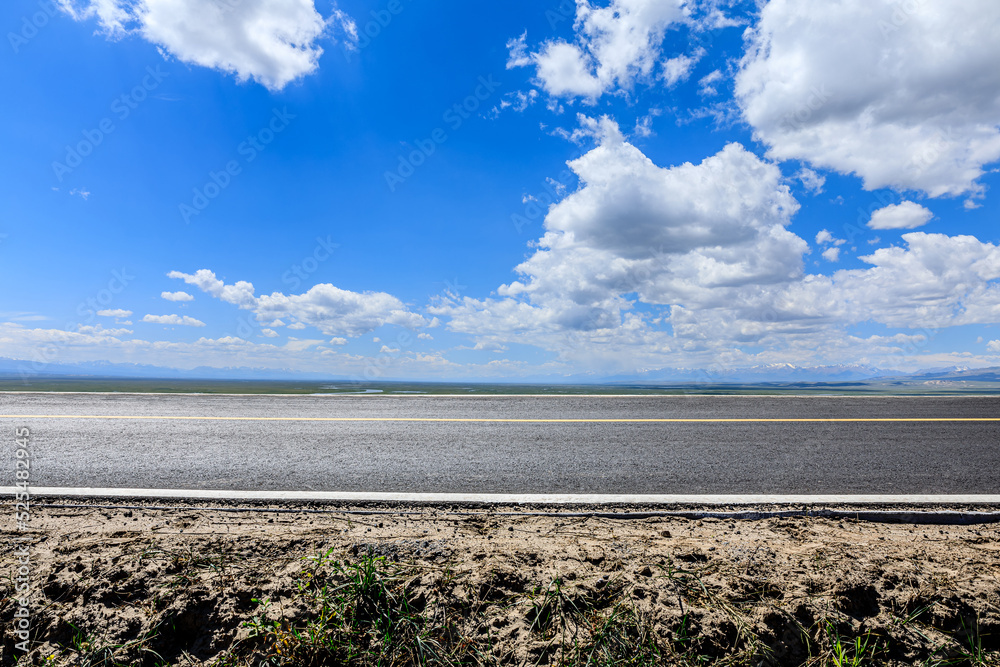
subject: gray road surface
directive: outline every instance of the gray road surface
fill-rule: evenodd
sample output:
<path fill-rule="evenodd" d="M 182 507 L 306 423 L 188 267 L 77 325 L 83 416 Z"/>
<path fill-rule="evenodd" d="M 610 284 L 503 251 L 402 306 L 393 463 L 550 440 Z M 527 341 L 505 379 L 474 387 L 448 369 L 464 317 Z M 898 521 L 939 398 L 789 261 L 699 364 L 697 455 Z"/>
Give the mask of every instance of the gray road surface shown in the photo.
<path fill-rule="evenodd" d="M 900 397 L 873 398 L 668 396 L 648 397 L 210 396 L 118 394 L 0 394 L 0 415 L 33 415 L 0 418 L 6 449 L 12 458 L 15 427 L 29 427 L 33 486 L 445 493 L 705 494 L 1000 494 L 1000 422 L 950 420 L 1000 418 L 1000 398 Z M 846 419 L 940 418 L 950 421 L 774 422 L 513 422 L 517 419 Z M 218 417 L 227 419 L 53 419 L 52 415 Z M 391 419 L 387 421 L 233 421 L 232 417 Z M 401 419 L 488 419 L 496 421 L 391 421 Z"/>

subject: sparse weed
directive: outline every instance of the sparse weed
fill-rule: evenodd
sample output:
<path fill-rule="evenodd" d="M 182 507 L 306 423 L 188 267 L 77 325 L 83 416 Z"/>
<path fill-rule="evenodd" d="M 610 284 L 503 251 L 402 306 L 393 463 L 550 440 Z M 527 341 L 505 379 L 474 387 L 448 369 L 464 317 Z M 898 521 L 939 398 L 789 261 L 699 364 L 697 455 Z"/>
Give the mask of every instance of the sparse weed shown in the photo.
<path fill-rule="evenodd" d="M 568 596 L 564 590 L 562 578 L 555 578 L 543 589 L 537 586 L 532 593 L 531 600 L 531 608 L 528 615 L 531 631 L 546 635 L 558 630 L 564 633 L 569 631 L 570 627 L 577 628 L 577 618 L 581 611 L 576 602 Z"/>
<path fill-rule="evenodd" d="M 844 636 L 830 620 L 824 619 L 818 623 L 816 634 L 817 646 L 821 648 L 821 654 L 807 661 L 807 665 L 817 665 L 825 667 L 859 667 L 878 664 L 878 657 L 886 651 L 880 637 L 869 630 L 852 638 Z"/>
<path fill-rule="evenodd" d="M 103 584 L 94 568 L 78 569 L 80 580 L 64 574 L 58 585 L 103 605 L 122 606 L 122 600 L 161 624 L 188 614 L 173 630 L 188 639 L 203 607 L 190 604 L 210 588 L 239 582 L 240 590 L 228 597 L 227 606 L 210 606 L 211 633 L 222 627 L 238 639 L 215 655 L 213 667 L 434 666 L 550 665 L 559 667 L 684 665 L 842 667 L 910 662 L 928 667 L 997 667 L 993 610 L 976 617 L 957 594 L 944 590 L 878 589 L 878 612 L 850 616 L 839 601 L 853 597 L 837 593 L 828 576 L 803 577 L 799 585 L 786 585 L 776 573 L 748 569 L 743 562 L 730 564 L 726 555 L 680 545 L 675 552 L 628 562 L 612 555 L 539 581 L 539 560 L 525 557 L 493 565 L 488 555 L 481 570 L 455 562 L 413 555 L 388 543 L 360 550 L 357 543 L 318 550 L 306 559 L 289 549 L 287 559 L 294 568 L 248 567 L 224 548 L 147 549 L 137 554 L 144 571 L 135 581 L 112 580 L 130 591 L 157 576 L 145 599 Z M 89 622 L 58 636 L 65 646 L 40 663 L 92 667 L 126 665 L 161 667 L 203 663 L 178 649 L 196 650 L 165 631 L 163 637 L 122 643 L 122 633 L 101 635 L 101 626 Z M 808 556 L 797 562 L 808 570 Z M 152 648 L 171 658 L 164 661 Z"/>
<path fill-rule="evenodd" d="M 977 617 L 975 622 L 975 626 L 971 627 L 966 623 L 965 618 L 961 618 L 962 632 L 961 646 L 958 650 L 961 657 L 971 665 L 975 667 L 990 665 L 997 665 L 1000 661 L 995 660 L 995 656 L 991 656 L 984 650 L 982 642 L 982 635 Z"/>
<path fill-rule="evenodd" d="M 146 644 L 156 637 L 158 628 L 154 628 L 142 637 L 121 643 L 108 643 L 94 636 L 73 624 L 69 623 L 73 630 L 73 634 L 70 641 L 70 646 L 65 648 L 63 653 L 73 653 L 74 663 L 84 667 L 129 667 L 135 664 L 135 656 L 155 658 L 160 664 L 164 664 L 163 658 Z"/>
<path fill-rule="evenodd" d="M 311 603 L 312 613 L 305 619 L 272 619 L 269 614 L 270 600 L 253 599 L 258 605 L 257 613 L 246 625 L 250 630 L 248 639 L 256 650 L 257 656 L 269 665 L 372 664 L 411 664 L 424 665 L 453 664 L 444 645 L 453 633 L 448 625 L 436 624 L 421 611 L 424 603 L 413 598 L 405 583 L 412 572 L 405 566 L 387 562 L 384 557 L 366 554 L 353 563 L 345 563 L 331 558 L 332 550 L 308 558 L 309 566 L 296 583 L 300 598 Z"/>

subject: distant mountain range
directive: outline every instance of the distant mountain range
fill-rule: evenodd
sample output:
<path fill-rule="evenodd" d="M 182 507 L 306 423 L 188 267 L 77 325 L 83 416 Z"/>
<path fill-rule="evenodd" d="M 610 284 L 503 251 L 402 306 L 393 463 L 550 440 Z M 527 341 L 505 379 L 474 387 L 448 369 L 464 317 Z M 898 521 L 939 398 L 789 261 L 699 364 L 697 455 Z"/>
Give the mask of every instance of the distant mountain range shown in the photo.
<path fill-rule="evenodd" d="M 911 374 L 898 377 L 892 377 L 880 378 L 880 381 L 888 383 L 899 382 L 916 383 L 914 382 L 933 383 L 964 382 L 979 382 L 1000 383 L 1000 367 L 980 368 L 976 369 L 953 367 L 954 368 L 930 369 L 924 370 Z"/>
<path fill-rule="evenodd" d="M 777 364 L 744 368 L 720 369 L 705 371 L 679 369 L 660 369 L 633 376 L 608 378 L 606 382 L 617 384 L 664 384 L 687 383 L 720 384 L 799 383 L 871 383 L 884 385 L 901 384 L 944 384 L 962 382 L 977 382 L 1000 383 L 1000 367 L 977 368 L 959 367 L 932 368 L 911 372 L 860 365 L 843 365 L 808 367 L 800 367 L 788 364 Z"/>
<path fill-rule="evenodd" d="M 335 377 L 325 373 L 305 372 L 282 369 L 273 369 L 242 367 L 226 367 L 222 368 L 203 366 L 188 370 L 157 366 L 127 363 L 95 362 L 40 364 L 28 361 L 0 357 L 0 376 L 80 376 L 95 377 L 176 379 L 257 380 L 263 379 L 282 380 L 342 381 L 344 377 Z"/>
<path fill-rule="evenodd" d="M 683 369 L 671 368 L 651 370 L 636 374 L 621 375 L 605 378 L 604 382 L 615 383 L 687 383 L 691 382 L 715 384 L 720 383 L 799 382 L 837 382 L 867 380 L 889 376 L 903 375 L 903 371 L 882 369 L 864 365 L 842 365 L 807 367 L 796 366 L 789 364 L 772 364 L 741 368 Z"/>
<path fill-rule="evenodd" d="M 972 369 L 960 367 L 934 368 L 908 373 L 900 370 L 853 364 L 807 367 L 784 364 L 774 364 L 740 368 L 683 369 L 673 368 L 653 369 L 631 374 L 600 376 L 593 374 L 565 376 L 542 376 L 507 380 L 514 383 L 642 385 L 699 383 L 704 384 L 813 383 L 875 382 L 886 384 L 901 382 L 1000 382 L 1000 367 Z M 150 365 L 103 362 L 37 364 L 33 362 L 0 357 L 0 376 L 12 377 L 51 376 L 99 377 L 145 379 L 264 380 L 289 380 L 327 382 L 347 381 L 352 378 L 313 372 L 245 367 L 230 367 L 220 368 L 203 366 L 187 370 Z M 483 378 L 480 380 L 496 383 L 497 378 Z M 462 381 L 476 381 L 469 378 L 461 378 Z"/>

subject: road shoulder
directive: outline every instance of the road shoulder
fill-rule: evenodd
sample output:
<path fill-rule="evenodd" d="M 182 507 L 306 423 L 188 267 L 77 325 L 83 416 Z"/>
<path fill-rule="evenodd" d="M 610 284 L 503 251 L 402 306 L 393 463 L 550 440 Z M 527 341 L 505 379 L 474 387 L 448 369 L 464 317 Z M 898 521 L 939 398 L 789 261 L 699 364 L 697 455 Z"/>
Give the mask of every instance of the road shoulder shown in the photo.
<path fill-rule="evenodd" d="M 509 507 L 401 505 L 230 505 L 158 502 L 118 507 L 35 507 L 31 525 L 32 651 L 38 657 L 54 656 L 50 664 L 77 664 L 109 650 L 124 665 L 154 652 L 172 664 L 307 664 L 306 656 L 360 642 L 396 661 L 419 640 L 453 661 L 491 655 L 490 662 L 556 662 L 586 651 L 687 660 L 732 658 L 756 663 L 769 656 L 782 664 L 802 664 L 815 657 L 850 650 L 866 661 L 908 664 L 1000 649 L 1000 543 L 997 524 L 947 525 L 861 521 L 845 516 L 656 516 L 646 507 Z M 364 569 L 387 592 L 379 607 L 396 621 L 399 635 L 381 640 L 363 601 L 328 597 Z M 299 638 L 320 620 L 328 641 L 324 650 Z M 13 590 L 4 590 L 3 632 L 14 623 Z M 989 512 L 989 507 L 952 507 L 931 510 Z M 16 556 L 6 553 L 2 570 L 16 571 Z M 337 604 L 337 617 L 321 619 L 323 610 Z M 681 507 L 678 512 L 717 511 L 721 508 Z M 5 654 L 11 655 L 13 639 L 5 634 Z"/>

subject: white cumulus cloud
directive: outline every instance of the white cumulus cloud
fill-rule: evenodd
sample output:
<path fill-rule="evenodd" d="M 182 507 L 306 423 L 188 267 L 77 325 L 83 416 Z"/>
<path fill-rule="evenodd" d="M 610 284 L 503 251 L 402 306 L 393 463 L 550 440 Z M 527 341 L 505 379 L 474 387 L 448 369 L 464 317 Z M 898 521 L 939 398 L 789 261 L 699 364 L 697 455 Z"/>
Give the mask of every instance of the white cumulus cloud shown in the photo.
<path fill-rule="evenodd" d="M 1000 42 L 1000 4 L 992 0 L 965 0 L 961 2 L 900 2 L 892 0 L 830 0 L 817 3 L 794 0 L 773 0 L 762 7 L 759 22 L 748 36 L 748 47 L 736 80 L 736 92 L 744 116 L 774 159 L 800 159 L 817 166 L 860 176 L 868 190 L 885 187 L 926 192 L 930 197 L 980 193 L 983 166 L 1000 158 Z"/>
<path fill-rule="evenodd" d="M 125 328 L 118 328 L 106 329 L 99 324 L 94 326 L 86 325 L 81 325 L 77 327 L 77 333 L 93 336 L 96 338 L 115 337 L 115 338 L 126 335 L 132 334 L 133 330 Z"/>
<path fill-rule="evenodd" d="M 901 236 L 907 247 L 881 248 L 860 259 L 872 268 L 840 271 L 829 278 L 814 276 L 791 289 L 784 295 L 798 312 L 824 311 L 825 316 L 842 323 L 857 323 L 869 320 L 893 326 L 917 328 L 989 323 L 1000 319 L 1000 287 L 996 282 L 1000 277 L 1000 248 L 972 237 L 910 232 Z"/>
<path fill-rule="evenodd" d="M 669 59 L 665 61 L 662 74 L 665 84 L 669 88 L 687 80 L 690 76 L 695 66 L 707 53 L 704 48 L 698 48 L 690 55 L 683 54 Z"/>
<path fill-rule="evenodd" d="M 445 319 L 448 329 L 474 337 L 475 349 L 499 349 L 511 343 L 534 345 L 556 353 L 559 364 L 605 370 L 720 364 L 738 366 L 779 361 L 808 364 L 880 359 L 889 367 L 901 367 L 932 328 L 1000 322 L 1000 248 L 972 237 L 914 232 L 901 235 L 904 246 L 881 248 L 859 258 L 866 268 L 836 270 L 832 275 L 806 274 L 803 259 L 809 244 L 788 229 L 799 207 L 778 167 L 734 143 L 697 164 L 660 167 L 615 132 L 605 131 L 598 146 L 569 164 L 582 185 L 550 208 L 544 222 L 545 234 L 532 245 L 534 252 L 516 268 L 517 280 L 498 287 L 496 296 L 485 298 L 446 296 L 436 299 L 428 311 Z M 838 263 L 845 240 L 824 229 L 815 236 L 825 260 Z M 851 326 L 872 322 L 909 331 L 863 337 L 851 334 Z"/>
<path fill-rule="evenodd" d="M 277 292 L 259 297 L 255 311 L 260 318 L 267 319 L 286 317 L 316 328 L 326 335 L 356 337 L 369 332 L 385 324 L 393 324 L 409 328 L 417 328 L 426 325 L 426 320 L 421 316 L 408 310 L 400 300 L 384 292 L 354 292 L 338 288 L 330 284 L 319 284 L 300 295 L 287 295 Z"/>
<path fill-rule="evenodd" d="M 802 183 L 806 190 L 813 194 L 818 194 L 822 193 L 826 178 L 811 169 L 803 168 L 796 174 L 796 178 Z"/>
<path fill-rule="evenodd" d="M 351 292 L 326 283 L 315 285 L 303 294 L 288 295 L 278 292 L 267 295 L 255 296 L 254 286 L 245 280 L 228 285 L 209 270 L 201 269 L 192 274 L 171 270 L 169 277 L 182 280 L 223 301 L 254 312 L 258 321 L 264 323 L 289 320 L 288 329 L 299 330 L 311 325 L 326 335 L 357 337 L 386 324 L 393 324 L 413 329 L 425 326 L 429 323 L 420 315 L 410 311 L 398 298 L 383 292 Z"/>
<path fill-rule="evenodd" d="M 114 37 L 135 33 L 182 61 L 235 74 L 239 80 L 254 79 L 270 89 L 280 90 L 290 82 L 315 71 L 323 49 L 317 44 L 322 38 L 337 33 L 349 46 L 357 41 L 356 25 L 347 15 L 335 8 L 327 19 L 317 11 L 313 0 L 59 0 L 61 7 L 76 20 L 95 18 L 108 34 Z"/>
<path fill-rule="evenodd" d="M 162 315 L 145 314 L 141 322 L 168 325 L 186 326 L 201 327 L 206 326 L 204 322 L 189 316 L 181 316 L 176 314 Z"/>
<path fill-rule="evenodd" d="M 498 289 L 498 299 L 443 299 L 430 312 L 450 317 L 450 329 L 475 335 L 479 344 L 534 340 L 561 350 L 565 345 L 581 350 L 589 346 L 568 344 L 567 336 L 580 335 L 592 342 L 600 337 L 606 351 L 654 357 L 678 344 L 668 334 L 650 329 L 647 321 L 633 310 L 634 300 L 667 308 L 676 305 L 694 309 L 722 307 L 741 300 L 746 290 L 793 281 L 802 275 L 806 242 L 786 229 L 798 207 L 778 169 L 734 143 L 698 164 L 687 163 L 668 168 L 659 167 L 618 134 L 608 132 L 598 147 L 569 164 L 584 185 L 552 207 L 545 221 L 546 234 L 537 242 L 535 253 L 515 269 L 521 278 Z"/>
<path fill-rule="evenodd" d="M 194 297 L 189 293 L 182 291 L 171 292 L 167 291 L 163 291 L 161 294 L 161 298 L 169 301 L 178 302 L 185 302 L 192 301 Z"/>
<path fill-rule="evenodd" d="M 703 96 L 714 96 L 718 95 L 718 83 L 723 80 L 724 76 L 720 70 L 716 69 L 699 79 L 699 94 Z"/>
<path fill-rule="evenodd" d="M 508 68 L 534 65 L 540 87 L 554 97 L 579 97 L 594 100 L 611 89 L 631 90 L 636 81 L 651 78 L 662 59 L 661 48 L 666 30 L 673 24 L 685 21 L 688 15 L 683 0 L 612 0 L 607 7 L 595 7 L 587 0 L 577 0 L 574 41 L 554 40 L 545 42 L 534 53 L 528 50 L 526 34 L 508 43 L 509 53 Z M 679 59 L 664 71 L 663 76 L 678 82 L 694 64 Z"/>
<path fill-rule="evenodd" d="M 214 297 L 244 309 L 251 309 L 257 302 L 252 284 L 245 281 L 239 281 L 234 284 L 227 285 L 212 272 L 206 269 L 201 269 L 192 274 L 188 274 L 178 271 L 172 271 L 167 274 L 169 278 L 183 280 Z"/>
<path fill-rule="evenodd" d="M 815 242 L 819 244 L 839 246 L 845 244 L 847 240 L 835 238 L 829 230 L 823 229 L 815 235 Z"/>
<path fill-rule="evenodd" d="M 867 227 L 880 230 L 889 229 L 913 229 L 924 225 L 933 217 L 933 213 L 926 208 L 911 201 L 905 201 L 898 204 L 888 205 L 873 212 Z"/>
<path fill-rule="evenodd" d="M 106 309 L 97 311 L 97 315 L 102 317 L 125 318 L 130 317 L 134 312 L 130 310 L 120 309 Z"/>

